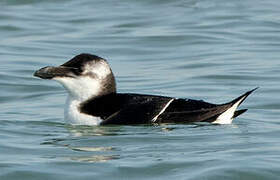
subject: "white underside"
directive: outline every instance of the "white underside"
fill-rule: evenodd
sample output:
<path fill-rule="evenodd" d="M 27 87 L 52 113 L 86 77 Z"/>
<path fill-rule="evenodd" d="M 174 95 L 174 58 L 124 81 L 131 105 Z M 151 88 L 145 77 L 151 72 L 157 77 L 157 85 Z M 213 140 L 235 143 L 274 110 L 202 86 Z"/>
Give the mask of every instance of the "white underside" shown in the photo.
<path fill-rule="evenodd" d="M 101 123 L 102 119 L 99 117 L 97 117 L 90 115 L 85 114 L 80 112 L 79 107 L 81 103 L 81 101 L 77 100 L 74 99 L 69 96 L 67 99 L 65 108 L 64 115 L 65 121 L 71 124 L 76 125 L 98 125 Z"/>
<path fill-rule="evenodd" d="M 211 123 L 218 124 L 230 124 L 232 123 L 234 114 L 236 110 L 239 105 L 243 100 L 246 97 L 243 97 L 230 108 L 223 113 L 213 122 Z"/>

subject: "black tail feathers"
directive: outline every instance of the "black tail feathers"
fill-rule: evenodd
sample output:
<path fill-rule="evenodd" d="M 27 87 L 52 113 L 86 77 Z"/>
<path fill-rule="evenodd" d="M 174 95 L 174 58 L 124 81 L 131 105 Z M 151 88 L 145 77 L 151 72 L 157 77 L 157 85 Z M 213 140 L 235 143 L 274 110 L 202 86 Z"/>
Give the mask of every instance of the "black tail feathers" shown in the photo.
<path fill-rule="evenodd" d="M 241 103 L 242 104 L 243 101 L 253 92 L 259 88 L 260 87 L 257 87 L 247 92 L 235 99 L 228 104 L 230 104 L 234 105 L 235 103 L 242 99 L 243 100 L 239 103 L 238 107 Z M 239 115 L 242 113 L 238 114 Z"/>

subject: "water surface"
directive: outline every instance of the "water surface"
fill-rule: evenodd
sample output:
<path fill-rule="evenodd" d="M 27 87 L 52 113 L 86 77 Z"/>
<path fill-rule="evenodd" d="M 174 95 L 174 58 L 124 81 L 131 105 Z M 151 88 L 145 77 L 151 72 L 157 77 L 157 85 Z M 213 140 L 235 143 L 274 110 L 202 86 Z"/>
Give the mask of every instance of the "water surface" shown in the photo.
<path fill-rule="evenodd" d="M 263 1 L 257 0 L 239 0 L 226 2 L 222 0 L 173 0 L 119 1 L 61 0 L 57 1 L 15 0 L 1 0 L 0 5 L 1 9 L 0 18 L 0 59 L 1 63 L 0 70 L 0 179 L 37 179 L 171 179 L 261 179 L 278 179 L 280 165 L 279 118 L 280 36 L 280 2 L 276 0 Z M 258 86 L 261 87 L 245 101 L 242 107 L 249 108 L 248 112 L 236 119 L 232 125 L 211 125 L 207 124 L 144 126 L 121 126 L 101 127 L 73 126 L 63 123 L 63 109 L 66 93 L 60 85 L 51 81 L 44 81 L 32 77 L 33 72 L 38 68 L 49 65 L 59 65 L 82 52 L 96 54 L 108 60 L 116 76 L 119 92 L 132 92 L 201 99 L 215 103 L 221 103 L 231 100 L 246 91 Z"/>

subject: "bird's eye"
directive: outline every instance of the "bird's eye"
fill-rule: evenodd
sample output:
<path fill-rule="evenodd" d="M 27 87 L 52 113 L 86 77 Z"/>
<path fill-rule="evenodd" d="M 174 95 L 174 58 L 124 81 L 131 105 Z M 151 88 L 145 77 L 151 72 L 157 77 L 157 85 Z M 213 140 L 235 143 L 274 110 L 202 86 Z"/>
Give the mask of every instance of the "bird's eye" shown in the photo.
<path fill-rule="evenodd" d="M 72 68 L 72 72 L 76 75 L 80 75 L 82 73 L 82 69 L 78 68 Z"/>

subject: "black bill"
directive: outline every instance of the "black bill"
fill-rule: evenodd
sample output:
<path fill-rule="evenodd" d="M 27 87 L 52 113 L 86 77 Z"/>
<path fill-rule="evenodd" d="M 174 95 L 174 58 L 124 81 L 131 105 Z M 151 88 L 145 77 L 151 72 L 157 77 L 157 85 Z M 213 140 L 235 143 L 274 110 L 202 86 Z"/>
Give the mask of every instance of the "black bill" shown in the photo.
<path fill-rule="evenodd" d="M 76 73 L 74 72 L 76 72 L 75 68 L 68 67 L 62 66 L 54 67 L 49 66 L 42 68 L 36 71 L 33 75 L 40 78 L 45 79 L 51 79 L 57 77 L 74 77 Z"/>

